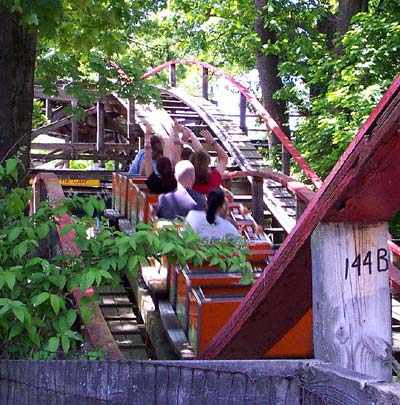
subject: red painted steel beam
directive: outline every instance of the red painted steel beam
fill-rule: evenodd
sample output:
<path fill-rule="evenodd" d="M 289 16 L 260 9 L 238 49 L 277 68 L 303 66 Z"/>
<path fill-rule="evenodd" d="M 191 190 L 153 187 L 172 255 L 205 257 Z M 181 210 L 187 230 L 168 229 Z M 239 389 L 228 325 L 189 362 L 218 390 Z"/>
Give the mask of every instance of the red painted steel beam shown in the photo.
<path fill-rule="evenodd" d="M 291 329 L 312 306 L 311 265 L 311 234 L 320 221 L 362 221 L 366 223 L 389 220 L 400 206 L 400 188 L 397 183 L 400 178 L 400 137 L 398 133 L 400 126 L 400 75 L 394 81 L 319 190 L 309 204 L 294 228 L 232 317 L 207 348 L 199 357 L 205 359 L 241 359 L 260 358 Z"/>
<path fill-rule="evenodd" d="M 241 84 L 236 79 L 217 68 L 207 63 L 188 60 L 176 60 L 166 62 L 143 75 L 141 78 L 146 79 L 156 74 L 172 65 L 180 64 L 187 65 L 196 65 L 207 69 L 213 72 L 220 77 L 224 78 L 241 92 L 241 93 L 254 108 L 261 117 L 267 126 L 277 137 L 313 184 L 318 188 L 322 185 L 322 181 L 304 159 L 276 121 L 272 117 L 271 115 L 258 100 L 255 96 L 251 94 L 250 90 Z"/>

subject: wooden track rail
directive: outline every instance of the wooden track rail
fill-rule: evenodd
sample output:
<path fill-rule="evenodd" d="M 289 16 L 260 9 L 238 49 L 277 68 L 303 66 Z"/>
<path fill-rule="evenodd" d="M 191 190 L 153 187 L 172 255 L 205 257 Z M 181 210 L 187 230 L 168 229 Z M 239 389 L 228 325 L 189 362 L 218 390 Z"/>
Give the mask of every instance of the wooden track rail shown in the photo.
<path fill-rule="evenodd" d="M 320 188 L 322 182 L 303 158 L 285 134 L 278 124 L 250 91 L 231 76 L 225 73 L 219 69 L 207 63 L 188 60 L 176 60 L 172 61 L 169 61 L 157 67 L 143 75 L 142 79 L 148 78 L 171 66 L 175 66 L 176 64 L 191 65 L 196 65 L 211 71 L 220 77 L 224 78 L 233 85 L 245 96 L 247 100 L 255 109 L 262 118 L 270 130 L 275 134 L 304 172 L 316 187 Z"/>

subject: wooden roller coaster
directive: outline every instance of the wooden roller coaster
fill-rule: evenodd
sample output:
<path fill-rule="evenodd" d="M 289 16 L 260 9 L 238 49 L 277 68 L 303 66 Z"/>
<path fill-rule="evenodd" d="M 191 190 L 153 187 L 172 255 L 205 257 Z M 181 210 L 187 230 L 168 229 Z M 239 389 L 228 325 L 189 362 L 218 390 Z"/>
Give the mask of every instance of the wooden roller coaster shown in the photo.
<path fill-rule="evenodd" d="M 368 306 L 362 317 L 367 325 L 366 334 L 374 330 L 371 339 L 384 347 L 379 354 L 379 361 L 373 356 L 371 361 L 360 365 L 357 360 L 346 360 L 346 367 L 388 379 L 387 371 L 382 371 L 387 360 L 386 348 L 393 345 L 387 328 L 387 316 L 390 324 L 389 272 L 394 296 L 400 291 L 398 270 L 389 262 L 389 250 L 384 225 L 400 208 L 400 189 L 396 186 L 400 177 L 399 115 L 400 79 L 396 79 L 323 184 L 304 161 L 283 132 L 262 107 L 257 104 L 256 107 L 271 131 L 274 131 L 310 180 L 319 189 L 314 193 L 309 187 L 283 174 L 270 171 L 248 137 L 227 117 L 217 111 L 216 106 L 201 98 L 201 102 L 175 89 L 162 90 L 163 114 L 176 118 L 193 129 L 208 128 L 230 155 L 230 172 L 225 175 L 225 187 L 231 192 L 231 214 L 253 252 L 254 267 L 257 274 L 254 286 L 244 287 L 237 284 L 239 275 L 228 275 L 217 269 L 195 268 L 189 264 L 183 268 L 166 265 L 163 280 L 148 279 L 143 268 L 143 279 L 127 280 L 133 294 L 123 291 L 105 291 L 115 304 L 114 309 L 129 306 L 134 295 L 141 311 L 124 312 L 122 310 L 105 315 L 107 304 L 103 302 L 103 317 L 99 308 L 99 317 L 87 329 L 95 347 L 101 344 L 93 340 L 103 336 L 110 358 L 124 358 L 121 349 L 136 345 L 125 335 L 120 344 L 111 336 L 112 328 L 110 320 L 121 322 L 115 336 L 129 330 L 122 321 L 135 322 L 135 331 L 141 331 L 149 320 L 158 326 L 143 336 L 137 347 L 153 337 L 163 339 L 158 330 L 161 327 L 160 316 L 174 344 L 175 354 L 182 359 L 196 357 L 201 359 L 309 358 L 313 356 L 342 365 L 342 359 L 335 357 L 344 346 L 338 346 L 335 353 L 325 348 L 334 333 L 347 335 L 343 339 L 357 346 L 357 340 L 365 342 L 363 324 L 359 323 L 360 334 L 347 332 L 349 319 L 339 319 L 339 316 L 329 326 L 326 312 L 330 294 L 322 274 L 327 275 L 327 260 L 331 266 L 331 273 L 337 272 L 346 286 L 337 288 L 347 297 L 344 306 L 373 297 L 378 307 L 387 309 L 384 316 L 385 327 L 373 327 L 381 314 L 371 314 Z M 146 222 L 154 218 L 157 196 L 150 195 L 143 185 L 143 179 L 118 172 L 112 175 L 113 208 L 106 213 L 129 235 L 140 220 Z M 57 180 L 49 175 L 38 175 L 33 186 L 38 199 L 43 198 L 42 186 L 45 186 L 50 198 L 58 198 L 58 193 L 51 194 Z M 159 108 L 136 106 L 137 124 L 151 121 L 160 112 Z M 112 95 L 107 99 L 129 121 L 130 104 Z M 172 61 L 150 72 L 146 77 L 177 63 L 193 63 Z M 70 157 L 79 154 L 79 145 L 71 143 Z M 172 351 L 151 347 L 167 359 Z M 394 259 L 400 255 L 396 245 L 390 244 Z M 69 240 L 60 239 L 60 245 L 74 249 Z M 249 101 L 254 102 L 247 89 L 239 88 Z M 60 157 L 66 158 L 67 147 L 60 148 Z M 197 63 L 205 69 L 218 70 L 206 64 Z M 381 287 L 376 292 L 370 282 Z M 104 156 L 98 151 L 98 160 Z"/>

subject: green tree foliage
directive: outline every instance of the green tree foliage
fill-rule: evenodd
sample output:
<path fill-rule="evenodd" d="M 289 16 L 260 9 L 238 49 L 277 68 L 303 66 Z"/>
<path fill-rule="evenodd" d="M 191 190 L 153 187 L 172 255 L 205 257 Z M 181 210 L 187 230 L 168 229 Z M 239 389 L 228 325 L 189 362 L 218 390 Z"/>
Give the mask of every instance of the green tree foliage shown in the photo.
<path fill-rule="evenodd" d="M 130 96 L 135 95 L 140 99 L 146 99 L 147 95 L 154 93 L 148 82 L 140 80 L 140 76 L 144 73 L 146 65 L 145 55 L 142 50 L 137 44 L 136 38 L 142 36 L 141 32 L 146 32 L 149 26 L 148 18 L 163 2 L 143 0 L 134 2 L 122 0 L 102 1 L 95 0 L 87 1 L 70 0 L 62 2 L 61 17 L 53 28 L 54 35 L 47 35 L 47 31 L 39 36 L 37 59 L 36 80 L 45 86 L 46 91 L 51 92 L 51 86 L 58 81 L 67 81 L 66 92 L 77 95 L 84 101 L 85 90 L 90 89 L 101 94 L 108 94 L 113 91 L 117 91 L 123 96 Z M 116 70 L 109 67 L 108 61 L 117 61 L 132 80 L 128 84 L 120 79 Z"/>
<path fill-rule="evenodd" d="M 258 41 L 252 26 L 255 17 L 254 2 L 247 0 L 243 1 L 233 0 L 224 1 L 216 0 L 208 2 L 200 0 L 192 1 L 186 1 L 172 0 L 169 4 L 170 13 L 160 20 L 162 24 L 173 35 L 174 41 L 172 48 L 175 54 L 180 57 L 188 55 L 208 61 L 216 66 L 221 66 L 230 69 L 237 69 L 238 64 L 242 69 L 253 69 L 255 64 L 254 51 Z"/>
<path fill-rule="evenodd" d="M 333 0 L 310 1 L 306 0 L 287 1 L 283 0 L 267 0 L 265 4 L 264 26 L 273 33 L 277 40 L 262 45 L 263 54 L 280 56 L 278 70 L 284 86 L 274 95 L 275 99 L 286 101 L 287 108 L 297 112 L 301 115 L 301 122 L 292 136 L 300 151 L 320 176 L 325 178 L 352 138 L 399 70 L 399 58 L 398 45 L 400 4 L 398 0 L 393 2 L 369 0 L 368 11 L 357 13 L 352 19 L 348 31 L 341 37 L 337 32 L 340 4 Z M 168 56 L 183 57 L 200 53 L 200 57 L 233 73 L 255 67 L 254 53 L 260 43 L 254 32 L 253 26 L 256 15 L 254 3 L 249 1 L 196 1 L 170 1 L 169 12 L 160 17 L 160 24 L 168 34 L 164 39 L 164 47 L 169 50 Z"/>
<path fill-rule="evenodd" d="M 390 6 L 387 10 L 377 10 L 372 7 L 368 13 L 360 13 L 353 18 L 350 30 L 346 33 L 341 42 L 342 53 L 338 56 L 326 51 L 319 61 L 314 59 L 309 61 L 307 65 L 311 66 L 309 84 L 303 81 L 304 88 L 318 82 L 325 90 L 301 104 L 301 109 L 305 103 L 307 115 L 296 133 L 296 142 L 306 158 L 321 176 L 326 176 L 343 152 L 355 134 L 395 77 L 399 69 L 400 61 L 398 49 L 398 42 L 400 33 L 399 16 L 399 11 L 394 12 Z"/>
<path fill-rule="evenodd" d="M 64 92 L 77 96 L 82 106 L 89 101 L 88 96 L 102 95 L 116 90 L 122 96 L 136 95 L 139 100 L 147 100 L 158 95 L 150 81 L 143 81 L 139 79 L 147 67 L 147 63 L 140 48 L 135 46 L 136 37 L 140 35 L 141 30 L 147 31 L 147 19 L 164 2 L 144 0 L 133 1 L 117 0 L 93 0 L 89 1 L 67 0 L 0 0 L 0 17 L 3 29 L 0 35 L 0 55 L 1 65 L 0 88 L 2 100 L 0 112 L 0 161 L 17 154 L 18 149 L 23 149 L 22 155 L 24 166 L 29 166 L 30 130 L 32 114 L 33 82 L 33 72 L 36 63 L 35 79 L 37 83 L 41 84 L 49 95 L 53 94 L 56 84 L 64 84 Z M 120 80 L 116 70 L 109 67 L 108 60 L 117 60 L 132 79 L 128 81 Z M 14 123 L 10 117 L 20 117 Z"/>

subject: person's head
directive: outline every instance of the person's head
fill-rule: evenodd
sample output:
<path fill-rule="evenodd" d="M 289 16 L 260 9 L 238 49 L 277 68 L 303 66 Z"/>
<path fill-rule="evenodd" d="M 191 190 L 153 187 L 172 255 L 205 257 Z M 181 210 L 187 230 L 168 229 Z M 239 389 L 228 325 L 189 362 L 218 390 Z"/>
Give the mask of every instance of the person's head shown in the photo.
<path fill-rule="evenodd" d="M 209 166 L 211 162 L 210 156 L 209 156 L 208 152 L 201 150 L 203 151 L 194 152 L 189 160 L 192 162 L 195 169 L 195 182 L 198 184 L 208 184 L 210 177 L 210 173 Z"/>
<path fill-rule="evenodd" d="M 180 160 L 175 166 L 175 177 L 178 183 L 180 183 L 183 187 L 188 188 L 192 188 L 193 185 L 195 180 L 195 169 L 192 163 L 188 160 Z"/>
<path fill-rule="evenodd" d="M 183 147 L 181 151 L 181 160 L 190 160 L 191 157 L 193 153 L 193 150 L 187 147 Z"/>
<path fill-rule="evenodd" d="M 150 139 L 150 143 L 152 151 L 152 158 L 153 160 L 157 160 L 159 157 L 163 156 L 163 145 L 160 137 L 156 135 L 152 135 Z"/>
<path fill-rule="evenodd" d="M 207 203 L 206 218 L 208 223 L 213 224 L 215 223 L 215 219 L 216 215 L 221 215 L 219 216 L 225 217 L 226 214 L 227 204 L 224 191 L 221 189 L 214 189 L 209 192 L 207 198 Z"/>
<path fill-rule="evenodd" d="M 157 170 L 161 178 L 162 182 L 165 186 L 169 185 L 174 182 L 174 173 L 173 171 L 171 162 L 169 158 L 165 157 L 159 157 L 156 162 L 156 164 Z"/>

